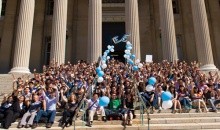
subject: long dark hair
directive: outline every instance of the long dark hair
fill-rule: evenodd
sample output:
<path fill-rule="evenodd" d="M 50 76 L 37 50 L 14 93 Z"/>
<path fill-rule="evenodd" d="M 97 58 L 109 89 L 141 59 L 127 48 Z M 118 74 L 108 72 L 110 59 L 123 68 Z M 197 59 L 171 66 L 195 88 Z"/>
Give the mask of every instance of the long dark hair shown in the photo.
<path fill-rule="evenodd" d="M 187 89 L 182 85 L 180 85 L 178 90 L 179 93 L 185 93 L 186 94 L 187 93 Z M 180 88 L 183 87 L 185 89 L 181 90 Z"/>
<path fill-rule="evenodd" d="M 169 88 L 170 93 L 174 95 L 174 99 L 176 96 L 176 90 L 175 86 L 171 85 Z M 174 91 L 172 93 L 171 89 L 174 88 Z"/>

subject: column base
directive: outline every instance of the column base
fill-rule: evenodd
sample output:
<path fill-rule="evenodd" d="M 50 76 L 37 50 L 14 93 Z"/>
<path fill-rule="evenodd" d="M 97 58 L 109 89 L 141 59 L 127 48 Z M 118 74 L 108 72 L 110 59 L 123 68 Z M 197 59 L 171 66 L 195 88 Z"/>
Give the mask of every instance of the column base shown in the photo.
<path fill-rule="evenodd" d="M 216 67 L 214 64 L 206 64 L 208 65 L 201 66 L 200 69 L 202 71 L 217 71 L 219 69 L 217 68 Z"/>
<path fill-rule="evenodd" d="M 14 69 L 13 67 L 9 73 L 25 73 L 29 74 L 30 72 L 30 70 L 28 68 L 24 67 L 14 67 Z"/>

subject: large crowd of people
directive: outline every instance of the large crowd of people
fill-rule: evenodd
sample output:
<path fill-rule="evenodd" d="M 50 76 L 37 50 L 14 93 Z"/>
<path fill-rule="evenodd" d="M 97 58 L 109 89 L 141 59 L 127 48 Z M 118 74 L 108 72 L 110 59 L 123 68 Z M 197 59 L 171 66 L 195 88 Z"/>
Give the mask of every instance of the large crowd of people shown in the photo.
<path fill-rule="evenodd" d="M 183 61 L 169 62 L 165 60 L 160 63 L 143 63 L 143 67 L 136 71 L 131 71 L 131 67 L 127 64 L 112 59 L 108 61 L 107 67 L 105 70 L 104 81 L 100 83 L 96 82 L 97 77 L 96 70 L 97 64 L 95 63 L 89 64 L 84 61 L 80 61 L 76 64 L 72 64 L 69 62 L 66 64 L 58 65 L 53 60 L 49 66 L 43 66 L 43 73 L 38 73 L 34 69 L 34 77 L 32 78 L 27 77 L 26 79 L 23 77 L 15 78 L 13 85 L 13 92 L 10 94 L 5 96 L 0 108 L 0 117 L 2 119 L 2 127 L 8 129 L 16 119 L 21 118 L 18 128 L 30 128 L 28 127 L 36 128 L 43 117 L 46 117 L 46 127 L 49 128 L 53 125 L 57 110 L 58 109 L 62 110 L 63 116 L 60 122 L 61 127 L 66 127 L 71 126 L 73 121 L 77 115 L 80 116 L 79 111 L 86 110 L 88 115 L 87 121 L 90 128 L 93 122 L 93 118 L 95 114 L 101 115 L 103 121 L 119 119 L 122 120 L 124 125 L 132 125 L 132 120 L 135 116 L 135 102 L 141 101 L 136 96 L 137 89 L 144 99 L 145 105 L 149 107 L 152 114 L 157 108 L 159 113 L 163 109 L 162 106 L 161 94 L 166 91 L 168 91 L 173 95 L 172 100 L 173 103 L 172 112 L 175 113 L 189 112 L 192 108 L 196 108 L 197 112 L 205 112 L 210 111 L 217 112 L 216 106 L 220 101 L 220 80 L 218 72 L 210 72 L 206 74 L 199 70 L 199 63 L 195 62 L 190 63 L 190 64 Z M 157 81 L 152 91 L 146 91 L 146 86 L 150 77 L 155 77 Z M 103 96 L 106 96 L 110 98 L 109 106 L 105 107 L 99 105 L 99 97 Z M 80 104 L 85 103 L 87 107 L 86 109 Z"/>

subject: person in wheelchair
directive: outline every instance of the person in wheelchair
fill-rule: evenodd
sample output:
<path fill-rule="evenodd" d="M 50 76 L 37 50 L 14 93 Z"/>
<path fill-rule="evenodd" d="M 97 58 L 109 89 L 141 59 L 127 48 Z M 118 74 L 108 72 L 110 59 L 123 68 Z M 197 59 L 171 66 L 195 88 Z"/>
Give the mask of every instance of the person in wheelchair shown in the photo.
<path fill-rule="evenodd" d="M 156 106 L 157 108 L 158 97 L 155 93 L 154 91 L 156 90 L 151 90 L 153 91 L 146 91 L 142 93 L 141 94 L 142 98 L 144 101 L 147 107 L 150 107 L 151 111 L 150 112 L 152 115 L 154 113 Z"/>
<path fill-rule="evenodd" d="M 134 116 L 134 107 L 133 105 L 134 97 L 133 95 L 129 93 L 130 94 L 126 94 L 124 99 L 123 102 L 123 108 L 121 113 L 123 114 L 123 125 L 127 125 L 131 126 L 132 124 L 132 120 Z"/>
<path fill-rule="evenodd" d="M 67 127 L 72 125 L 73 118 L 75 114 L 76 109 L 78 105 L 76 99 L 76 95 L 72 93 L 69 97 L 69 99 L 65 98 L 63 95 L 62 90 L 61 93 L 61 98 L 64 99 L 62 100 L 66 102 L 65 107 L 62 118 L 61 125 L 62 128 Z"/>

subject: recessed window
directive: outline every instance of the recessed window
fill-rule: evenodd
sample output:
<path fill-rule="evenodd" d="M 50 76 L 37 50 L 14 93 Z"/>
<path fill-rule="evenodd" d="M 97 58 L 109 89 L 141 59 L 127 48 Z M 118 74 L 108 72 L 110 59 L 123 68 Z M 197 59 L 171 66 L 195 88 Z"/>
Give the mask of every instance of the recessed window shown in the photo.
<path fill-rule="evenodd" d="M 173 12 L 175 14 L 179 14 L 179 0 L 172 0 Z"/>
<path fill-rule="evenodd" d="M 125 3 L 125 0 L 102 0 L 103 3 Z"/>
<path fill-rule="evenodd" d="M 1 16 L 5 16 L 6 8 L 7 0 L 2 0 L 2 5 Z"/>
<path fill-rule="evenodd" d="M 45 56 L 44 60 L 45 58 L 44 63 L 47 65 L 49 65 L 50 60 L 51 46 L 51 36 L 47 36 L 46 38 L 45 36 L 45 51 L 44 52 Z"/>
<path fill-rule="evenodd" d="M 47 13 L 46 11 L 47 15 L 53 15 L 54 1 L 55 0 L 47 0 Z"/>

